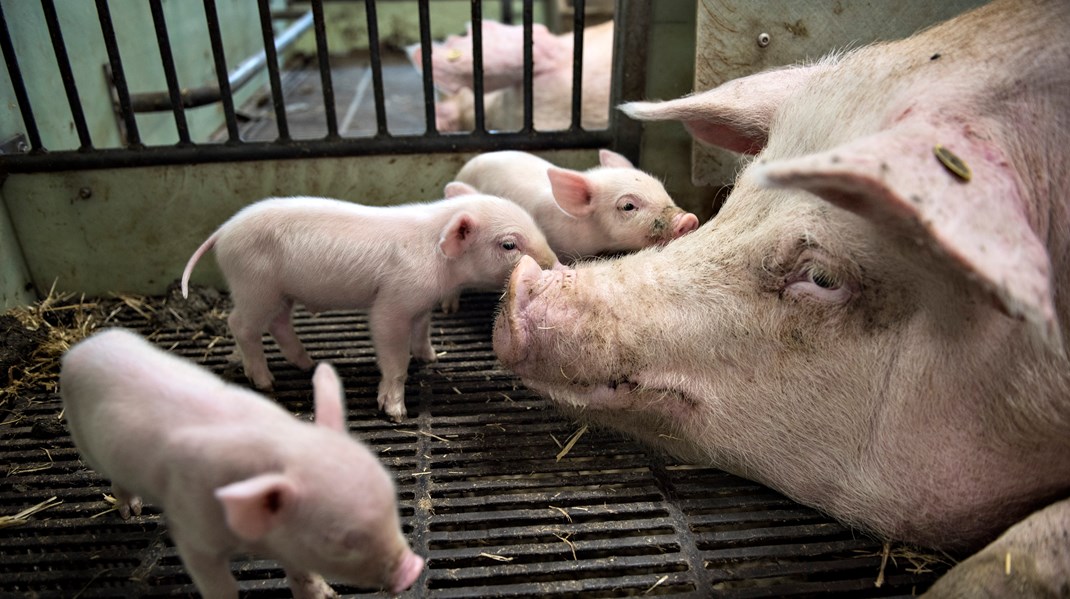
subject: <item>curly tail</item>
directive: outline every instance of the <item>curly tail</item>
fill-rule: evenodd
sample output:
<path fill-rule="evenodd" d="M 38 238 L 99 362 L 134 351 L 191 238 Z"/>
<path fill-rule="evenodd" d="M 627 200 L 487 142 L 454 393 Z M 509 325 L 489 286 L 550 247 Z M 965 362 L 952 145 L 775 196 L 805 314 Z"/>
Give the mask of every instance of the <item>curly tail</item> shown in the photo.
<path fill-rule="evenodd" d="M 188 298 L 188 282 L 193 269 L 195 265 L 202 256 L 215 245 L 218 236 L 218 232 L 214 233 L 206 240 L 202 244 L 192 255 L 186 265 L 181 280 L 181 289 L 183 298 Z"/>

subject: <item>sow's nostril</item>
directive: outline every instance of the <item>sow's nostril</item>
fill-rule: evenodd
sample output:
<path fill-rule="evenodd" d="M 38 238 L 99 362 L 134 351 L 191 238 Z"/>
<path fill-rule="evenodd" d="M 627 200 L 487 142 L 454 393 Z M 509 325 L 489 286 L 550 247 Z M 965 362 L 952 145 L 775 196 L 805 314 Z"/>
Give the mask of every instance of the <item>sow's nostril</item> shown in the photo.
<path fill-rule="evenodd" d="M 676 215 L 673 219 L 673 238 L 677 238 L 694 231 L 699 227 L 699 222 L 697 217 L 691 213 L 683 213 Z"/>

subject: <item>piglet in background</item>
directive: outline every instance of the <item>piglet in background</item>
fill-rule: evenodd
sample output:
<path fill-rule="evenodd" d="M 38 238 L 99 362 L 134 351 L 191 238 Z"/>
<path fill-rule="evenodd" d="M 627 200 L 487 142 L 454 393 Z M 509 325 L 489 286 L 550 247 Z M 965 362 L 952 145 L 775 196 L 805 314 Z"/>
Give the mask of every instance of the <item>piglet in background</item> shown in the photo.
<path fill-rule="evenodd" d="M 273 380 L 263 351 L 262 334 L 269 330 L 287 361 L 306 370 L 314 365 L 294 331 L 290 315 L 296 302 L 314 313 L 334 309 L 368 309 L 369 326 L 382 378 L 378 394 L 378 406 L 397 422 L 405 418 L 404 389 L 410 356 L 433 363 L 437 357 L 429 339 L 430 313 L 442 298 L 453 298 L 463 289 L 501 289 L 519 258 L 527 255 L 548 269 L 558 263 L 545 238 L 528 213 L 505 199 L 477 194 L 470 186 L 452 185 L 449 198 L 437 202 L 386 207 L 372 207 L 336 200 L 304 197 L 267 199 L 244 208 L 212 234 L 192 255 L 181 278 L 185 298 L 190 275 L 198 259 L 213 247 L 235 304 L 227 320 L 241 353 L 245 374 L 259 389 L 271 389 Z"/>
<path fill-rule="evenodd" d="M 197 365 L 159 349 L 136 334 L 119 328 L 102 331 L 74 346 L 62 359 L 61 391 L 67 423 L 78 450 L 90 467 L 111 480 L 121 517 L 140 514 L 143 499 L 165 511 L 171 537 L 186 568 L 201 594 L 207 597 L 238 597 L 238 588 L 228 562 L 235 553 L 249 552 L 274 558 L 283 566 L 295 597 L 337 596 L 320 574 L 363 587 L 384 587 L 394 593 L 408 589 L 420 575 L 425 561 L 411 551 L 400 529 L 395 489 L 391 476 L 364 445 L 347 435 L 341 383 L 329 364 L 322 364 L 314 375 L 315 424 L 303 423 L 286 410 L 250 390 L 227 383 Z"/>
<path fill-rule="evenodd" d="M 523 27 L 484 20 L 482 26 L 485 125 L 488 130 L 518 130 L 524 125 L 523 100 L 524 48 Z M 533 125 L 538 130 L 562 130 L 571 127 L 574 36 L 571 32 L 555 36 L 543 24 L 534 23 L 532 29 L 532 63 Z M 436 128 L 443 132 L 474 130 L 473 42 L 470 25 L 464 36 L 449 36 L 445 41 L 432 44 L 432 77 L 441 96 L 436 103 Z M 581 125 L 587 129 L 603 129 L 607 127 L 612 66 L 613 21 L 584 28 L 581 116 Z M 420 45 L 408 47 L 408 55 L 417 69 L 422 70 L 423 59 Z"/>
<path fill-rule="evenodd" d="M 700 224 L 696 216 L 677 207 L 660 182 L 637 168 L 625 157 L 604 148 L 599 152 L 600 166 L 581 172 L 557 167 L 542 158 L 523 152 L 505 151 L 481 154 L 470 160 L 456 176 L 456 180 L 470 185 L 482 192 L 510 199 L 529 212 L 546 235 L 552 249 L 562 258 L 572 260 L 604 253 L 633 251 L 667 242 L 697 229 Z"/>

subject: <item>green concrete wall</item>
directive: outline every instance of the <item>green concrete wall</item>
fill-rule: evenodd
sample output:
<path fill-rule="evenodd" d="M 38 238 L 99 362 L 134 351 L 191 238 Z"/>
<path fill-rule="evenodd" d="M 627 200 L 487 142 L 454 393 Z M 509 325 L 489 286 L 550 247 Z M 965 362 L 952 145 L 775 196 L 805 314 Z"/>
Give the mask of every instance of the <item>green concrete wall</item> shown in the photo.
<path fill-rule="evenodd" d="M 31 278 L 25 263 L 14 228 L 10 220 L 4 198 L 0 194 L 0 311 L 12 306 L 25 305 L 31 303 L 36 299 L 36 295 L 33 291 Z"/>
<path fill-rule="evenodd" d="M 40 3 L 26 0 L 0 0 L 9 28 L 44 146 L 49 150 L 76 149 L 79 143 Z M 120 135 L 104 70 L 108 60 L 94 2 L 87 0 L 55 0 L 55 5 L 94 147 L 120 147 Z M 167 89 L 148 3 L 143 0 L 110 0 L 110 9 L 130 93 L 163 91 Z M 204 14 L 203 3 L 191 0 L 163 2 L 179 84 L 184 87 L 199 87 L 217 82 Z M 263 49 L 256 3 L 245 0 L 216 0 L 228 69 Z M 177 143 L 178 139 L 172 113 L 138 114 L 137 121 L 142 141 L 150 146 Z M 10 88 L 10 76 L 5 65 L 0 63 L 0 141 L 26 129 Z M 193 140 L 204 140 L 223 123 L 220 103 L 185 111 Z M 266 79 L 266 75 L 252 81 L 235 95 L 237 104 L 246 100 Z"/>

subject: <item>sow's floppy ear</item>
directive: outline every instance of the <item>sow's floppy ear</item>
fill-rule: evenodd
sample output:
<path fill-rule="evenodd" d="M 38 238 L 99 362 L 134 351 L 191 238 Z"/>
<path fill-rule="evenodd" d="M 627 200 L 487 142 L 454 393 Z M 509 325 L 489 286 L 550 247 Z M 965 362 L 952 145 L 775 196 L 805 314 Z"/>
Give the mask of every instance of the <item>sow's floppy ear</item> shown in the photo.
<path fill-rule="evenodd" d="M 478 223 L 472 215 L 466 212 L 459 212 L 452 217 L 442 231 L 440 236 L 439 247 L 444 255 L 452 259 L 457 258 L 464 254 L 472 243 L 475 234 L 478 228 Z"/>
<path fill-rule="evenodd" d="M 324 362 L 317 366 L 312 380 L 314 400 L 314 420 L 316 425 L 341 432 L 346 432 L 346 427 L 344 407 L 344 390 L 341 381 L 333 367 L 328 363 Z"/>
<path fill-rule="evenodd" d="M 772 120 L 782 103 L 804 85 L 817 73 L 827 68 L 823 63 L 811 65 L 779 68 L 729 81 L 711 90 L 664 102 L 631 102 L 620 105 L 619 109 L 633 119 L 651 121 L 680 120 L 692 136 L 702 142 L 742 154 L 757 154 L 765 146 Z"/>
<path fill-rule="evenodd" d="M 1005 313 L 1028 322 L 1052 350 L 1064 353 L 1055 309 L 1051 262 L 1046 247 L 1028 221 L 1029 208 L 1021 190 L 1019 178 L 1000 149 L 990 141 L 928 126 L 903 125 L 815 154 L 754 166 L 753 175 L 765 184 L 806 190 L 832 203 L 870 219 L 895 226 L 935 248 L 990 294 Z"/>
<path fill-rule="evenodd" d="M 293 508 L 298 499 L 298 492 L 292 480 L 280 473 L 267 473 L 215 489 L 215 495 L 222 505 L 227 525 L 236 535 L 247 541 L 257 541 L 274 529 Z"/>

